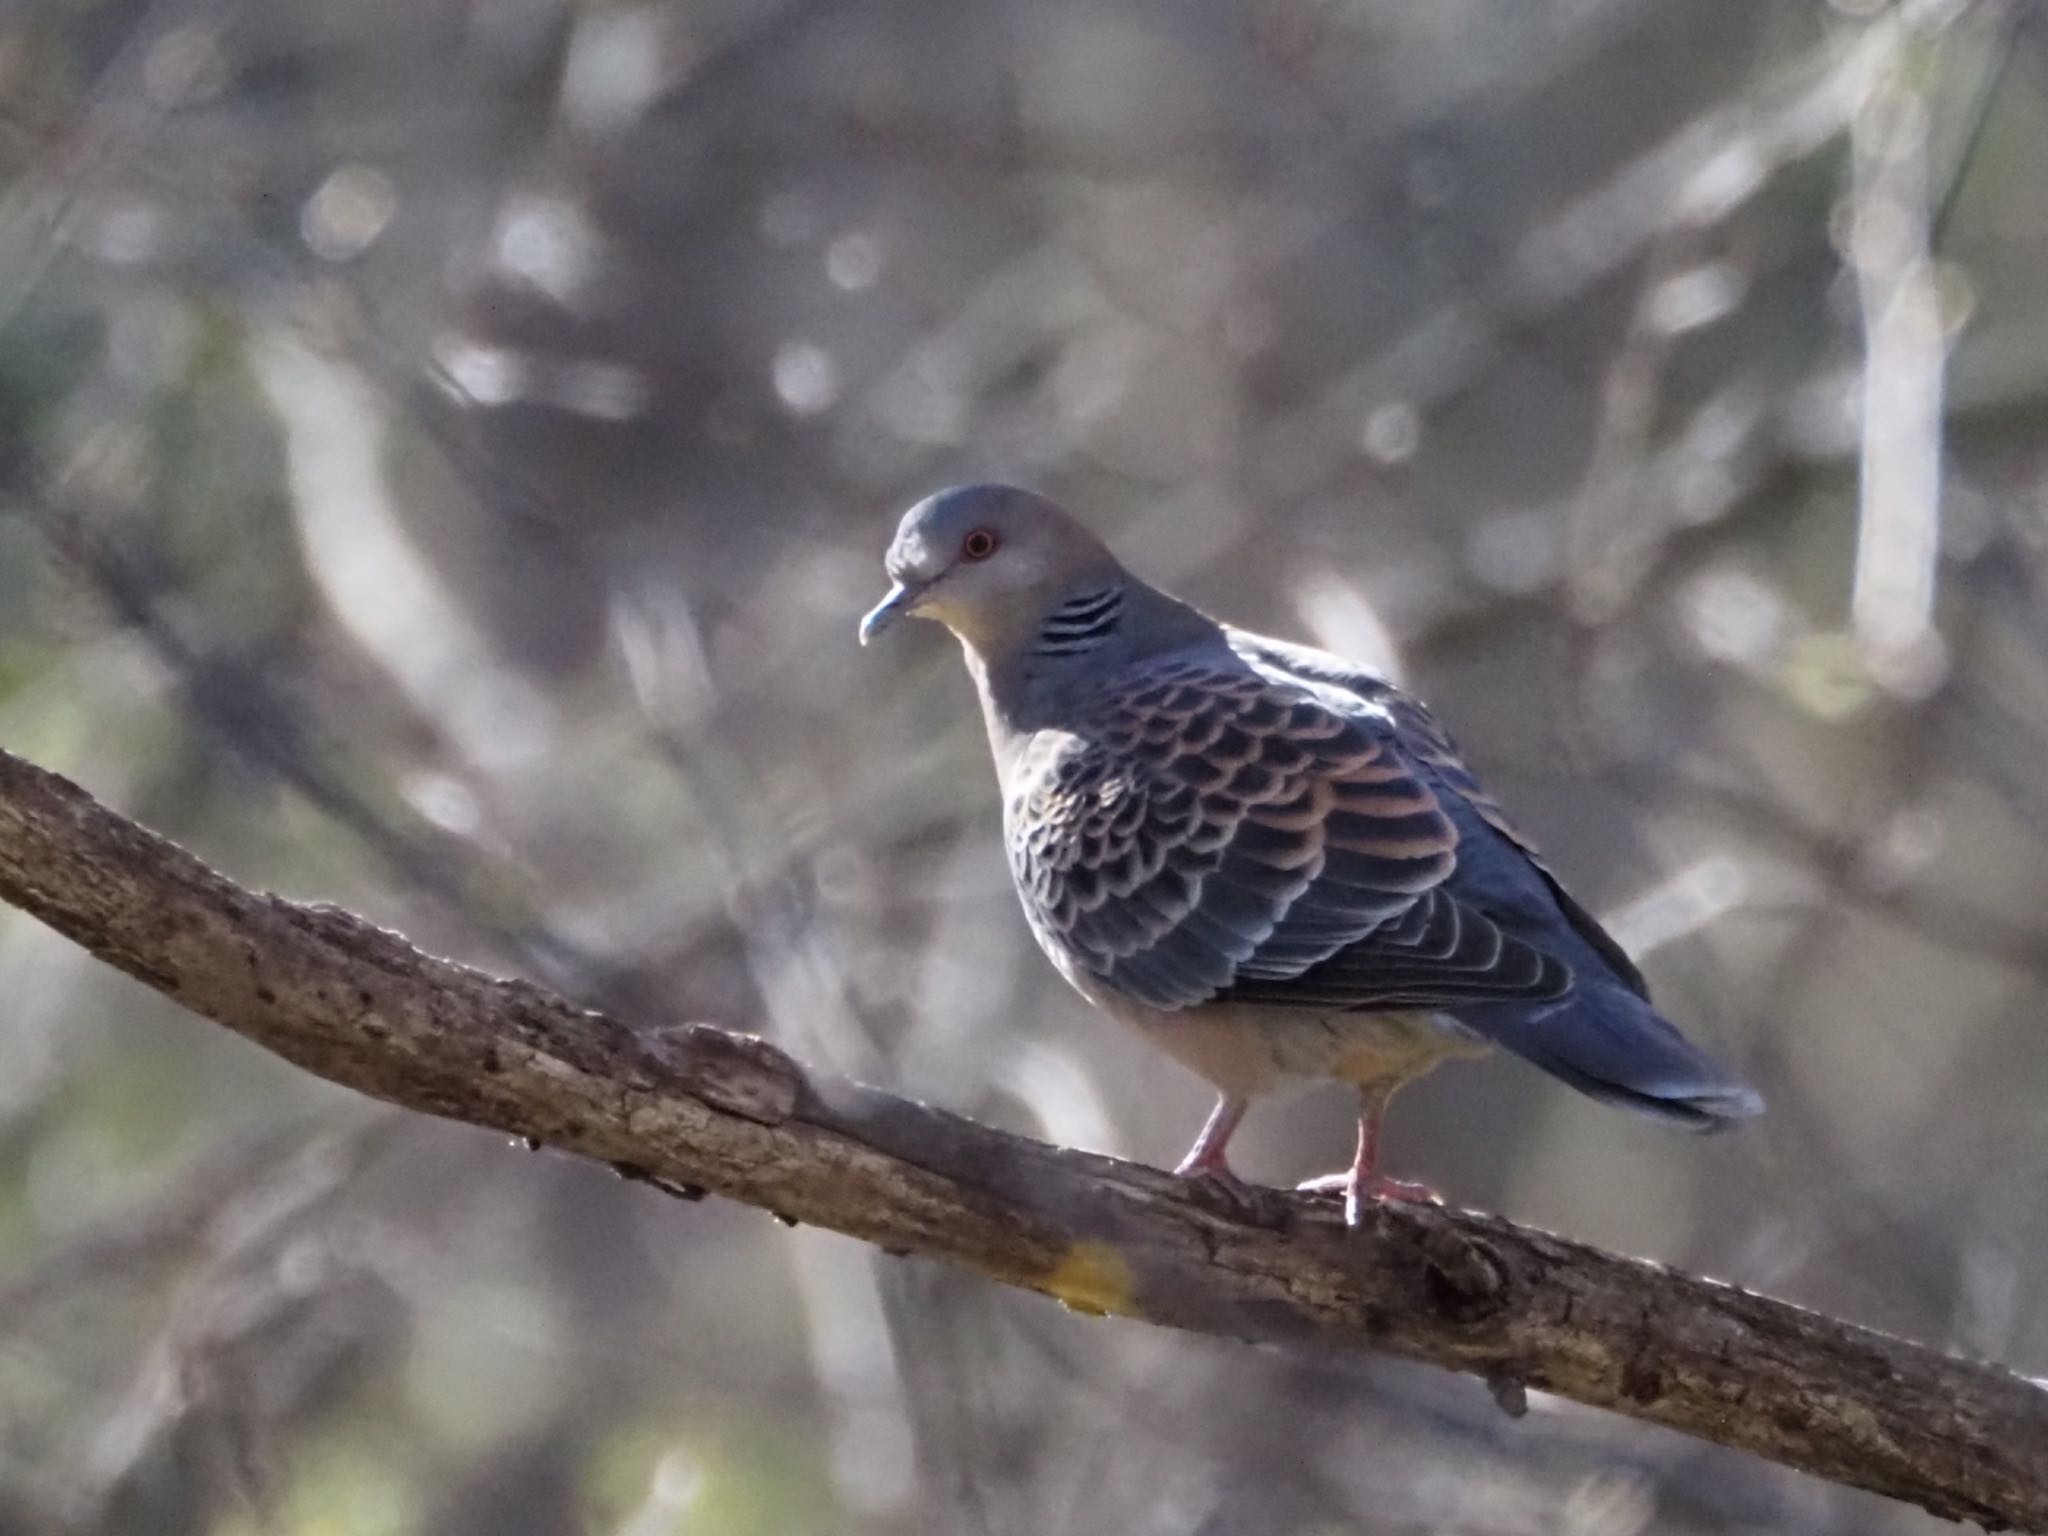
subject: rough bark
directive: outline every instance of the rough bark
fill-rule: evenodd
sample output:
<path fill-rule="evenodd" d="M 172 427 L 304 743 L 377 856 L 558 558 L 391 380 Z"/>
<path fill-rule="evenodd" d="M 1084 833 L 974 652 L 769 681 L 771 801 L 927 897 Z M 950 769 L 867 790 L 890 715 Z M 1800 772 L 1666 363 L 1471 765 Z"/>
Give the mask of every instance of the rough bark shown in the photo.
<path fill-rule="evenodd" d="M 1060 1298 L 1073 1308 L 1243 1339 L 1376 1349 L 1479 1375 L 1510 1405 L 1527 1386 L 1646 1420 L 1986 1527 L 2048 1532 L 2048 1386 L 1799 1308 L 1469 1212 L 1384 1206 L 1363 1231 L 1346 1231 L 1329 1206 L 1267 1191 L 1236 1201 L 1149 1169 L 1032 1141 L 804 1068 L 769 1043 L 700 1024 L 641 1034 L 535 987 L 432 957 L 349 913 L 250 892 L 49 772 L 0 752 L 0 894 L 121 970 L 321 1077 L 398 1105 L 502 1130 L 621 1167 L 680 1193 L 706 1191 Z"/>

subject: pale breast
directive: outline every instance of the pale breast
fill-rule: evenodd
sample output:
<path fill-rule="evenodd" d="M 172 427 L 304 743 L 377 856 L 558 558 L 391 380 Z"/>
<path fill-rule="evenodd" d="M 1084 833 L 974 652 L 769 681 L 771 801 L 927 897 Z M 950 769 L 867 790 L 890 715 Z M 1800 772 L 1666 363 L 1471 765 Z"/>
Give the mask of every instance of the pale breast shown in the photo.
<path fill-rule="evenodd" d="M 1322 1013 L 1215 1005 L 1175 1012 L 1160 1012 L 1081 984 L 1080 989 L 1112 1016 L 1224 1093 L 1257 1096 L 1294 1083 L 1321 1081 L 1393 1085 L 1413 1079 L 1447 1059 L 1485 1055 L 1489 1045 L 1444 1016 L 1424 1011 Z"/>

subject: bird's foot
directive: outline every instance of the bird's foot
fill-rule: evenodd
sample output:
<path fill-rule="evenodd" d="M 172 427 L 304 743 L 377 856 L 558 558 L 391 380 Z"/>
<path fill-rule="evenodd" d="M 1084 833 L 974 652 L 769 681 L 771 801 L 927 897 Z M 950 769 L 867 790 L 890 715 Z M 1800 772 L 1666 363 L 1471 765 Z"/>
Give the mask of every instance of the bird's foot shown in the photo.
<path fill-rule="evenodd" d="M 1365 1206 L 1384 1201 L 1415 1203 L 1444 1204 L 1441 1195 L 1429 1185 L 1375 1173 L 1360 1181 L 1348 1170 L 1307 1180 L 1296 1186 L 1298 1193 L 1342 1198 L 1344 1204 L 1346 1225 L 1355 1228 L 1362 1224 Z"/>
<path fill-rule="evenodd" d="M 1368 1200 L 1394 1200 L 1415 1203 L 1444 1203 L 1440 1194 L 1432 1187 L 1422 1183 L 1375 1174 L 1365 1181 L 1363 1188 L 1364 1198 Z M 1349 1195 L 1353 1186 L 1353 1176 L 1347 1171 L 1310 1179 L 1296 1186 L 1297 1192 L 1330 1196 Z"/>

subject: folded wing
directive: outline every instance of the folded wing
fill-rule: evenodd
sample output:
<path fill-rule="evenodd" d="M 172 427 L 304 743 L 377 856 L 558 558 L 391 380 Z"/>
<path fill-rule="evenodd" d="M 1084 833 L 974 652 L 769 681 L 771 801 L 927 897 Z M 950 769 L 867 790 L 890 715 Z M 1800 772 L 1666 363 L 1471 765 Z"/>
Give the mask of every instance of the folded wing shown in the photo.
<path fill-rule="evenodd" d="M 1650 989 L 1638 967 L 1596 920 L 1561 884 L 1532 840 L 1519 829 L 1471 771 L 1452 737 L 1423 702 L 1388 680 L 1325 651 L 1233 629 L 1226 634 L 1235 652 L 1256 668 L 1341 689 L 1386 712 L 1408 754 L 1439 785 L 1458 795 L 1485 823 L 1520 851 L 1543 881 L 1561 916 L 1629 990 L 1647 1001 Z"/>
<path fill-rule="evenodd" d="M 1228 664 L 1173 659 L 1122 682 L 1076 733 L 1051 740 L 1021 774 L 1010 810 L 1010 854 L 1028 914 L 1043 943 L 1071 967 L 1144 1004 L 1169 1011 L 1221 999 L 1317 1010 L 1548 1001 L 1563 997 L 1573 982 L 1565 963 L 1508 933 L 1450 887 L 1460 845 L 1457 826 L 1383 710 L 1341 707 L 1308 686 Z"/>

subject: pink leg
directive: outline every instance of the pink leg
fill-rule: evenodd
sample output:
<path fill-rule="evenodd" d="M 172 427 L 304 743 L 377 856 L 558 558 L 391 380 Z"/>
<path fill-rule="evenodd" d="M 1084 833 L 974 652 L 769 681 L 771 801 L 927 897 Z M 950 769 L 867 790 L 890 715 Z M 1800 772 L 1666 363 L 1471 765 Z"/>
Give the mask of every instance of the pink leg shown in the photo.
<path fill-rule="evenodd" d="M 1357 1228 L 1362 1222 L 1365 1204 L 1381 1200 L 1441 1203 L 1439 1195 L 1427 1185 L 1385 1176 L 1377 1171 L 1380 1129 L 1391 1088 L 1381 1085 L 1361 1087 L 1358 1139 L 1353 1164 L 1346 1172 L 1307 1181 L 1297 1188 L 1306 1193 L 1343 1194 L 1346 1224 Z"/>
<path fill-rule="evenodd" d="M 1227 1161 L 1227 1144 L 1246 1113 L 1250 1101 L 1245 1097 L 1225 1094 L 1220 1096 L 1194 1144 L 1175 1169 L 1176 1174 L 1185 1177 L 1210 1177 L 1234 1182 L 1236 1178 Z"/>

